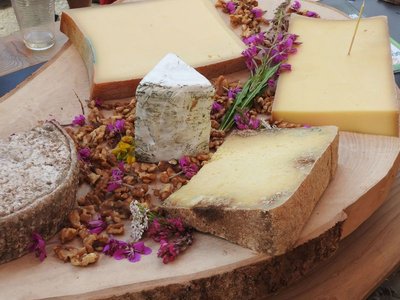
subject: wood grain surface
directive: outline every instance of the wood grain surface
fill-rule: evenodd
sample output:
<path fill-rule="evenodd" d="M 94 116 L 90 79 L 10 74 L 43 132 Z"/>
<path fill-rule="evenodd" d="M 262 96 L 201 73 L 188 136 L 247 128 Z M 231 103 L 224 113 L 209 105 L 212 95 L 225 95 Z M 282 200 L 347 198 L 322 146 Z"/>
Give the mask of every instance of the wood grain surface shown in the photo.
<path fill-rule="evenodd" d="M 51 254 L 53 245 L 49 244 L 47 248 L 50 255 L 44 263 L 39 263 L 30 255 L 0 266 L 0 289 L 5 299 L 40 299 L 53 297 L 73 299 L 91 299 L 119 297 L 129 299 L 144 297 L 153 298 L 170 293 L 185 295 L 187 300 L 196 295 L 222 296 L 211 286 L 220 285 L 230 289 L 230 295 L 239 294 L 248 299 L 272 292 L 300 277 L 336 251 L 341 234 L 348 235 L 370 216 L 382 204 L 399 168 L 400 139 L 391 137 L 382 137 L 342 132 L 340 138 L 338 173 L 319 203 L 310 220 L 304 229 L 296 248 L 282 257 L 273 258 L 251 251 L 210 235 L 196 234 L 195 244 L 173 264 L 164 266 L 154 253 L 143 258 L 139 263 L 131 264 L 125 261 L 118 262 L 103 256 L 98 264 L 84 269 L 62 264 Z M 75 48 L 67 43 L 54 58 L 15 90 L 0 99 L 0 137 L 5 137 L 16 131 L 30 128 L 40 120 L 56 119 L 63 124 L 69 124 L 75 115 L 82 113 L 79 98 L 84 105 L 89 96 L 89 87 L 86 69 Z M 343 242 L 342 253 L 350 269 L 359 267 L 351 249 L 371 249 L 368 253 L 384 265 L 374 270 L 375 274 L 366 284 L 359 282 L 363 277 L 355 277 L 339 290 L 341 294 L 366 295 L 379 283 L 398 262 L 399 258 L 391 254 L 390 259 L 380 255 L 379 244 L 373 244 L 376 239 L 386 237 L 381 233 L 391 224 L 372 217 L 374 230 L 363 231 L 362 237 L 371 231 L 376 236 L 369 236 L 374 241 L 355 238 L 355 242 L 368 244 L 352 245 L 353 234 Z M 335 299 L 336 293 L 333 283 L 337 285 L 341 278 L 331 282 L 328 278 L 336 276 L 340 266 L 333 263 L 332 269 L 320 268 L 318 272 L 324 273 L 325 282 Z M 290 292 L 308 299 L 324 289 L 314 285 L 311 279 L 308 288 Z M 308 7 L 319 12 L 323 17 L 344 18 L 340 13 L 307 2 Z M 270 12 L 279 1 L 261 1 Z M 391 197 L 399 200 L 400 179 L 396 183 L 396 192 Z M 393 254 L 400 248 L 399 243 L 388 246 Z M 392 206 L 389 213 L 394 215 L 400 207 Z M 149 242 L 153 252 L 157 250 L 156 244 Z"/>
<path fill-rule="evenodd" d="M 334 257 L 318 266 L 318 267 L 295 284 L 271 298 L 276 300 L 291 299 L 305 300 L 314 299 L 362 299 L 368 296 L 385 278 L 399 266 L 400 234 L 400 174 L 396 179 L 387 200 L 368 220 L 349 236 L 339 243 L 339 249 Z"/>

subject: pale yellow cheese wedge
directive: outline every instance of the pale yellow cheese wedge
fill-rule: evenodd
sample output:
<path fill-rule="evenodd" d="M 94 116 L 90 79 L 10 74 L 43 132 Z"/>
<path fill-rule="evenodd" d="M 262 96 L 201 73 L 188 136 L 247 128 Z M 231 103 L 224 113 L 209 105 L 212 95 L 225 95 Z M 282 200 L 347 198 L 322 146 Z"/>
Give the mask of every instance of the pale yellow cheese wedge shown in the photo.
<path fill-rule="evenodd" d="M 134 95 L 137 84 L 167 53 L 174 53 L 191 66 L 207 77 L 216 76 L 246 68 L 240 53 L 246 48 L 244 44 L 240 39 L 222 19 L 213 4 L 211 0 L 148 0 L 128 3 L 91 8 L 74 9 L 63 12 L 61 22 L 61 31 L 67 35 L 77 48 L 85 62 L 92 82 L 91 97 L 116 98 Z"/>
<path fill-rule="evenodd" d="M 292 72 L 284 73 L 280 76 L 272 110 L 273 118 L 298 123 L 314 125 L 337 125 L 341 130 L 372 134 L 398 136 L 398 105 L 396 97 L 396 86 L 392 70 L 388 29 L 386 17 L 377 17 L 362 19 L 351 53 L 347 55 L 354 29 L 356 24 L 356 20 L 325 20 L 295 16 L 290 21 L 289 31 L 299 35 L 299 41 L 303 43 L 298 48 L 298 52 L 289 58 L 288 63 L 292 65 Z"/>
<path fill-rule="evenodd" d="M 230 135 L 212 158 L 188 183 L 164 201 L 162 207 L 169 213 L 183 218 L 185 222 L 199 230 L 212 233 L 233 242 L 255 250 L 277 255 L 283 253 L 295 243 L 305 223 L 308 219 L 314 207 L 331 180 L 336 170 L 338 150 L 338 128 L 333 126 L 324 127 L 287 129 L 266 131 L 244 135 Z"/>

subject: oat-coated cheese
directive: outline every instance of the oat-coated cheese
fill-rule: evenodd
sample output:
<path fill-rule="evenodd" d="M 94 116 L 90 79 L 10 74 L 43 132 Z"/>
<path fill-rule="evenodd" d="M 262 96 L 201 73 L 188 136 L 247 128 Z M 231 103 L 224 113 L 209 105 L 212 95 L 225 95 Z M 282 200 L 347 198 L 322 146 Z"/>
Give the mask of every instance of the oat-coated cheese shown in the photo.
<path fill-rule="evenodd" d="M 49 239 L 59 230 L 67 215 L 76 206 L 76 193 L 78 186 L 78 175 L 79 169 L 76 151 L 73 141 L 63 129 L 55 123 L 50 122 L 29 131 L 17 133 L 6 139 L 0 140 L 0 252 L 0 264 L 4 263 L 21 256 L 27 252 L 29 247 L 32 243 L 32 233 L 38 233 L 45 239 Z"/>

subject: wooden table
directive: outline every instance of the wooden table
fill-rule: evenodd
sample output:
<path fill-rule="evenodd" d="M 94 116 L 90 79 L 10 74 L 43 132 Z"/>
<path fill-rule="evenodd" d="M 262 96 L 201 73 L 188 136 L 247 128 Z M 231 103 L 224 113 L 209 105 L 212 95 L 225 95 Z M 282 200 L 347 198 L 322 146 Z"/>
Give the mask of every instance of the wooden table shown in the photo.
<path fill-rule="evenodd" d="M 5 37 L 0 38 L 0 77 L 19 70 L 41 63 L 47 61 L 55 55 L 65 43 L 67 40 L 66 36 L 58 30 L 59 26 L 59 22 L 55 22 L 56 30 L 56 41 L 54 46 L 47 50 L 41 51 L 34 51 L 26 48 L 22 40 L 20 31 Z"/>
<path fill-rule="evenodd" d="M 342 242 L 336 255 L 331 259 L 325 262 L 297 283 L 276 295 L 276 299 L 334 299 L 359 299 L 367 296 L 392 272 L 397 268 L 400 262 L 400 176 L 398 176 L 385 203 L 362 225 Z M 0 76 L 10 73 L 47 60 L 54 56 L 67 40 L 62 34 L 58 32 L 56 46 L 44 52 L 35 52 L 25 49 L 17 33 L 5 38 L 0 38 Z"/>

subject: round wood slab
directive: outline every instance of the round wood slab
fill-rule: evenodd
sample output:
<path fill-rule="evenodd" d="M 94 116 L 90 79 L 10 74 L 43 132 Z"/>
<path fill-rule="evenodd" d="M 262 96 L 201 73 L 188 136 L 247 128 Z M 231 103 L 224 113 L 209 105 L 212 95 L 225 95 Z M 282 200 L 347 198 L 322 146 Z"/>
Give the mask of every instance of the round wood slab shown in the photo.
<path fill-rule="evenodd" d="M 154 251 L 151 255 L 142 257 L 140 262 L 133 264 L 126 261 L 116 261 L 103 255 L 98 263 L 87 268 L 79 268 L 64 264 L 54 257 L 51 243 L 47 248 L 49 256 L 43 263 L 39 263 L 32 254 L 0 266 L 0 288 L 5 299 L 39 299 L 50 298 L 75 299 L 103 299 L 170 298 L 195 299 L 200 297 L 218 299 L 236 298 L 241 294 L 241 299 L 261 297 L 274 292 L 300 278 L 312 268 L 333 255 L 338 248 L 340 239 L 352 232 L 374 212 L 384 201 L 397 173 L 399 166 L 400 139 L 396 138 L 341 132 L 340 137 L 338 173 L 314 211 L 295 248 L 281 257 L 269 257 L 206 234 L 196 234 L 194 244 L 172 264 L 164 265 L 156 256 L 157 244 L 147 241 Z M 0 138 L 17 131 L 31 128 L 40 120 L 56 118 L 61 124 L 69 124 L 75 115 L 82 113 L 79 98 L 83 101 L 89 97 L 89 85 L 85 67 L 75 48 L 67 43 L 58 55 L 12 92 L 0 99 Z M 317 11 L 325 18 L 345 18 L 339 12 L 311 3 L 305 3 L 304 7 Z M 265 1 L 259 3 L 271 13 L 279 1 Z"/>

